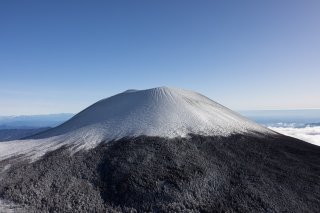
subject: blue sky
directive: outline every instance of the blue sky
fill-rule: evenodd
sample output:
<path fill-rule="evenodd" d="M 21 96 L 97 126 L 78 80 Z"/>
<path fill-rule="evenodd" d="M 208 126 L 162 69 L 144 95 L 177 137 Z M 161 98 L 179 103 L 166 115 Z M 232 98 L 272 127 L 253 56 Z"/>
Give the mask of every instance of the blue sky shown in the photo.
<path fill-rule="evenodd" d="M 320 108 L 320 1 L 271 0 L 265 1 L 223 1 L 167 0 L 159 1 L 125 0 L 103 1 L 40 1 L 2 0 L 0 4 L 0 115 L 39 114 L 66 112 L 77 112 L 96 101 L 131 88 L 142 89 L 166 85 L 195 90 L 234 110 L 253 109 L 285 109 Z"/>

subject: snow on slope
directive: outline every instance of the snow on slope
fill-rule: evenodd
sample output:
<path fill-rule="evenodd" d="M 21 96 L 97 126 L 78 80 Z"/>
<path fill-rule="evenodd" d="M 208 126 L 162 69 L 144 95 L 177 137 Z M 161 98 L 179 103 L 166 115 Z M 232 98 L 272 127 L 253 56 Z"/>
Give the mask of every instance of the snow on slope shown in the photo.
<path fill-rule="evenodd" d="M 90 128 L 107 140 L 116 139 L 128 136 L 136 136 L 141 135 L 171 137 L 185 136 L 189 133 L 209 135 L 219 135 L 226 136 L 234 133 L 251 132 L 253 131 L 264 132 L 268 130 L 246 119 L 206 97 L 194 92 L 180 89 L 175 89 L 163 87 L 145 90 L 129 90 L 98 102 L 81 112 L 60 126 L 38 136 L 40 138 L 44 138 L 52 136 L 59 135 L 84 127 Z"/>
<path fill-rule="evenodd" d="M 33 137 L 39 140 L 12 141 L 12 142 L 0 143 L 0 160 L 4 152 L 13 154 L 19 153 L 33 153 L 39 156 L 48 149 L 55 149 L 63 145 L 75 145 L 77 149 L 86 148 L 91 148 L 104 141 L 116 140 L 125 137 L 133 137 L 141 135 L 167 137 L 185 137 L 190 133 L 204 135 L 214 135 L 227 136 L 236 133 L 272 133 L 272 131 L 267 129 L 244 118 L 238 114 L 230 110 L 202 95 L 191 91 L 162 87 L 145 90 L 129 90 L 106 99 L 99 101 L 81 112 L 63 124 Z M 13 145 L 17 147 L 10 152 L 10 149 Z"/>

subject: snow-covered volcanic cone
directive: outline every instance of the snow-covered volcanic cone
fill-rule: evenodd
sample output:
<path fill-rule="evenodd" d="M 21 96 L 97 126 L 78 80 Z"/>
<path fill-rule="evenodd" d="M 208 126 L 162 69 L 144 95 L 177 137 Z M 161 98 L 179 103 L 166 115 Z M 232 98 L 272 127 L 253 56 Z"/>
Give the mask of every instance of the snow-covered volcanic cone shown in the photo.
<path fill-rule="evenodd" d="M 63 124 L 57 127 L 23 140 L 0 142 L 0 211 L 7 211 L 9 204 L 24 212 L 317 212 L 320 208 L 319 192 L 320 166 L 320 147 L 276 133 L 251 121 L 198 93 L 186 90 L 161 87 L 147 90 L 130 90 L 100 101 L 87 108 Z"/>
<path fill-rule="evenodd" d="M 238 114 L 200 94 L 192 91 L 163 87 L 144 90 L 129 90 L 98 102 L 89 107 L 76 115 L 71 119 L 58 127 L 33 137 L 38 138 L 46 138 L 67 133 L 76 130 L 75 134 L 82 134 L 86 136 L 90 134 L 103 140 L 109 140 L 118 139 L 126 137 L 134 137 L 143 135 L 147 136 L 174 137 L 184 137 L 190 134 L 195 134 L 217 136 L 226 136 L 237 133 L 270 133 L 271 131 L 263 127 L 244 118 Z"/>

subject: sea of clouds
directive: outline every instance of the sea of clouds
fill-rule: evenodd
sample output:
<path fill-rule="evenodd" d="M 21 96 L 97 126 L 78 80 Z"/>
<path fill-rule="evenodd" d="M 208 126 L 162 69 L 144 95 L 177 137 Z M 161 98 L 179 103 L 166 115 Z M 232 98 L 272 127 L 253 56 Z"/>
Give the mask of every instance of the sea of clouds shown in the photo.
<path fill-rule="evenodd" d="M 320 109 L 301 109 L 299 110 L 257 110 L 239 111 L 241 114 L 250 119 L 275 131 L 285 135 L 300 139 L 307 142 L 320 146 Z"/>
<path fill-rule="evenodd" d="M 282 127 L 268 126 L 268 128 L 285 135 L 300 139 L 313 144 L 320 146 L 320 126 L 311 126 L 299 127 L 295 127 L 295 125 L 283 125 Z"/>

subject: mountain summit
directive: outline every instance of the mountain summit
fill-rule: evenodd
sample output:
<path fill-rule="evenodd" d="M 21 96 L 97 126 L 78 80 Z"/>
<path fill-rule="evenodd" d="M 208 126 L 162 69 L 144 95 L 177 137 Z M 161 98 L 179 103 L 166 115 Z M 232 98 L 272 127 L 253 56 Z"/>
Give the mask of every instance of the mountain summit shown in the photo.
<path fill-rule="evenodd" d="M 76 115 L 68 121 L 61 125 L 42 134 L 37 135 L 36 138 L 45 138 L 64 134 L 73 131 L 81 129 L 77 134 L 85 133 L 86 136 L 92 131 L 96 138 L 98 134 L 104 140 L 108 140 L 119 139 L 125 137 L 134 137 L 143 135 L 147 136 L 174 137 L 184 137 L 189 134 L 212 135 L 226 136 L 238 133 L 270 133 L 271 131 L 254 123 L 234 112 L 202 95 L 196 92 L 180 89 L 164 87 L 142 90 L 128 90 L 124 92 L 97 102 Z"/>

